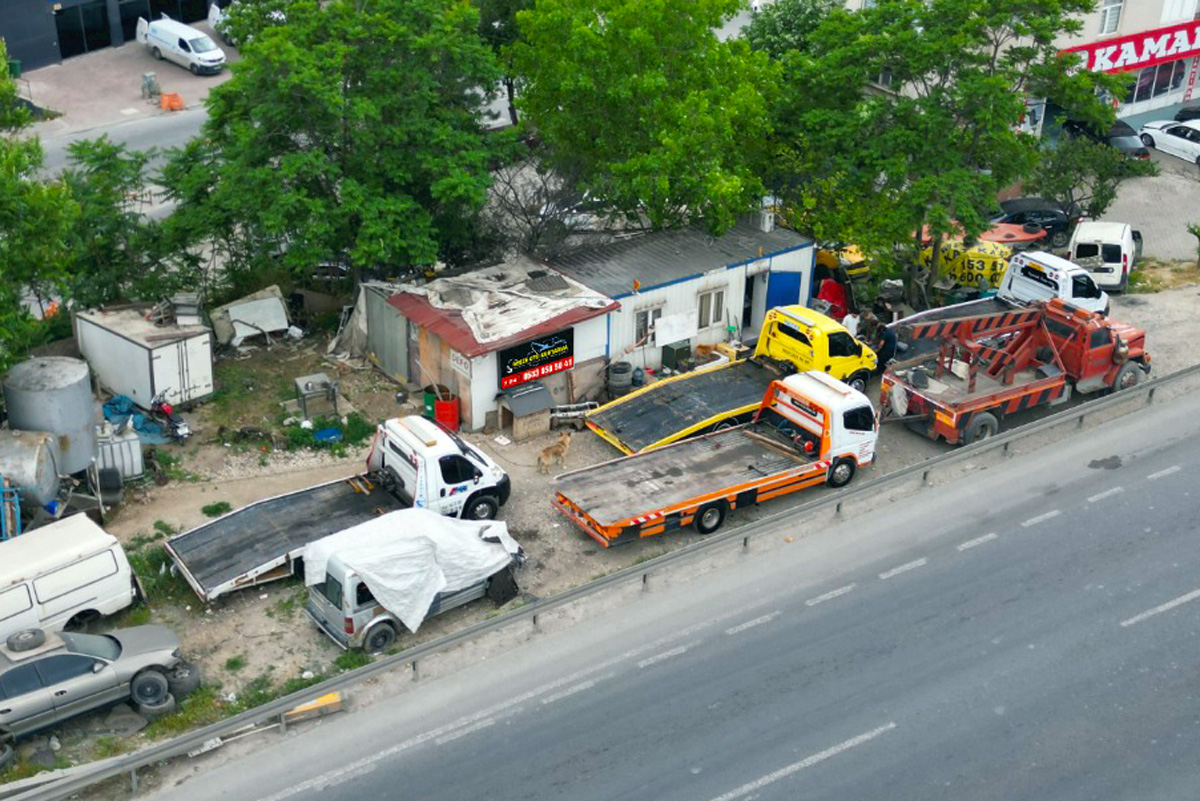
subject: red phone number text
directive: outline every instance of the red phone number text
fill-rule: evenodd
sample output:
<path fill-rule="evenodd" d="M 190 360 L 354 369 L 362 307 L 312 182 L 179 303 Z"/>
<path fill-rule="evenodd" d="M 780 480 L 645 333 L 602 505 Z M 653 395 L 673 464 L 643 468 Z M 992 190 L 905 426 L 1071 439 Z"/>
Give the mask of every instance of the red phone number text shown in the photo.
<path fill-rule="evenodd" d="M 508 376 L 502 377 L 501 382 L 501 388 L 506 389 L 545 376 L 564 370 L 572 368 L 574 360 L 573 356 Z"/>

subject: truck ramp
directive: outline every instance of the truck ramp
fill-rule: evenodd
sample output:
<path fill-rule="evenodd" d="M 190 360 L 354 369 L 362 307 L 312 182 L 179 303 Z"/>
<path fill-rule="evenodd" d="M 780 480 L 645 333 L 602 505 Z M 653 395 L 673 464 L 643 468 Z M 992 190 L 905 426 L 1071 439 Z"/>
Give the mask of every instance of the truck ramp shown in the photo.
<path fill-rule="evenodd" d="M 335 481 L 256 502 L 168 540 L 165 546 L 201 600 L 210 601 L 234 589 L 289 575 L 292 561 L 307 543 L 405 506 L 400 500 L 380 486 L 370 484 L 363 476 Z"/>
<path fill-rule="evenodd" d="M 715 418 L 719 419 L 737 410 L 753 411 L 761 401 L 771 381 L 779 377 L 777 373 L 755 362 L 746 360 L 723 367 L 690 373 L 657 382 L 605 405 L 587 416 L 588 425 L 626 453 L 637 453 L 675 434 L 690 429 Z"/>

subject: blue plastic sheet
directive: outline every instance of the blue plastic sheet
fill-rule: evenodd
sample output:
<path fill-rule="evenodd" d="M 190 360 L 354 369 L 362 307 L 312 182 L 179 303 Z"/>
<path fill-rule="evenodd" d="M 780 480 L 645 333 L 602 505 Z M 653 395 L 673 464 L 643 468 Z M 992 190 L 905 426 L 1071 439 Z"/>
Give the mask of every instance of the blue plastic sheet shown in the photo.
<path fill-rule="evenodd" d="M 148 418 L 142 414 L 132 399 L 122 395 L 116 395 L 104 404 L 103 411 L 106 420 L 110 422 L 115 428 L 119 428 L 132 418 L 133 428 L 137 433 L 142 445 L 161 445 L 171 443 L 171 437 L 166 434 L 162 425 Z"/>

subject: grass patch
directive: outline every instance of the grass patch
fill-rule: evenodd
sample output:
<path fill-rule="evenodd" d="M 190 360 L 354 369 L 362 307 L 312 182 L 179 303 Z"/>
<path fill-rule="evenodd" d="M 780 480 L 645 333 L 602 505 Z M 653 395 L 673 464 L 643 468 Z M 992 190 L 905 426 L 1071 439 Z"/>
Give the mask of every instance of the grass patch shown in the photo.
<path fill-rule="evenodd" d="M 93 745 L 92 755 L 95 760 L 105 759 L 127 753 L 134 749 L 134 745 L 130 738 L 118 737 L 110 735 L 105 735 L 97 737 Z"/>
<path fill-rule="evenodd" d="M 209 518 L 216 518 L 228 513 L 232 510 L 231 504 L 225 501 L 215 502 L 201 507 L 201 512 Z"/>
<path fill-rule="evenodd" d="M 265 611 L 268 617 L 289 620 L 293 618 L 298 609 L 302 608 L 308 600 L 308 589 L 301 584 L 294 588 L 291 594 L 277 601 Z"/>
<path fill-rule="evenodd" d="M 373 661 L 372 657 L 364 651 L 359 649 L 351 649 L 342 652 L 334 661 L 334 665 L 342 672 L 350 671 L 369 664 Z"/>
<path fill-rule="evenodd" d="M 178 533 L 179 529 L 172 525 L 162 520 L 156 520 L 153 525 L 156 539 L 171 536 Z"/>
<path fill-rule="evenodd" d="M 225 670 L 232 673 L 236 673 L 245 667 L 247 663 L 245 656 L 240 654 L 231 657 L 225 661 Z"/>
<path fill-rule="evenodd" d="M 155 450 L 155 458 L 163 472 L 169 480 L 179 482 L 198 482 L 203 480 L 200 476 L 183 468 L 182 463 L 182 457 L 165 451 Z"/>
<path fill-rule="evenodd" d="M 174 604 L 181 607 L 190 604 L 194 598 L 191 588 L 184 579 L 173 571 L 173 561 L 161 544 L 153 544 L 127 554 L 132 569 L 137 575 L 145 592 L 148 604 L 153 605 L 164 603 Z"/>
<path fill-rule="evenodd" d="M 214 381 L 217 388 L 209 402 L 211 421 L 218 427 L 235 430 L 247 425 L 257 425 L 261 419 L 264 401 L 272 403 L 294 397 L 294 386 L 290 377 L 266 372 L 261 368 L 244 361 L 227 360 L 213 365 Z"/>
<path fill-rule="evenodd" d="M 7 771 L 0 771 L 0 783 L 12 782 L 30 778 L 40 773 L 49 771 L 66 769 L 72 767 L 72 763 L 64 757 L 56 756 L 53 766 L 37 766 L 29 763 L 23 759 L 19 759 L 9 767 Z"/>
<path fill-rule="evenodd" d="M 337 455 L 345 455 L 351 447 L 364 443 L 374 436 L 375 426 L 360 414 L 355 412 L 346 417 L 345 424 L 338 418 L 313 418 L 311 429 L 304 428 L 298 423 L 286 426 L 284 430 L 288 451 L 308 449 L 330 451 Z M 336 442 L 320 442 L 315 439 L 315 433 L 327 429 L 335 429 L 342 432 L 342 439 Z"/>
<path fill-rule="evenodd" d="M 1142 259 L 1131 275 L 1127 292 L 1135 294 L 1146 294 L 1200 283 L 1200 270 L 1194 261 L 1162 261 L 1154 259 Z"/>
<path fill-rule="evenodd" d="M 217 687 L 205 684 L 200 687 L 188 696 L 180 701 L 176 713 L 151 723 L 144 731 L 147 737 L 154 738 L 178 736 L 214 723 L 236 712 L 219 694 Z"/>
<path fill-rule="evenodd" d="M 254 708 L 270 702 L 279 696 L 278 689 L 274 686 L 269 673 L 263 673 L 251 680 L 237 696 L 236 705 L 239 712 Z"/>
<path fill-rule="evenodd" d="M 157 520 L 153 525 L 154 532 L 150 533 L 140 533 L 136 535 L 124 546 L 127 553 L 139 550 L 145 546 L 161 540 L 177 533 L 179 529 L 161 520 Z"/>

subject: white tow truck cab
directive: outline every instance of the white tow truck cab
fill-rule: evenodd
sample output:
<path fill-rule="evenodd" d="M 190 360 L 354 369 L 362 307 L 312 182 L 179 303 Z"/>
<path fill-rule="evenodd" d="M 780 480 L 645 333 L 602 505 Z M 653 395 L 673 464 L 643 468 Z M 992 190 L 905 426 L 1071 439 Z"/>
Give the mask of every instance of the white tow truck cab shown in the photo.
<path fill-rule="evenodd" d="M 136 40 L 147 47 L 155 59 L 171 61 L 190 70 L 194 75 L 220 73 L 226 62 L 225 53 L 202 31 L 172 19 L 164 13 L 159 20 L 149 21 L 139 17 L 136 32 Z"/>
<path fill-rule="evenodd" d="M 404 502 L 417 508 L 426 508 L 444 515 L 477 520 L 493 519 L 507 500 L 511 491 L 511 482 L 505 471 L 482 452 L 472 447 L 454 433 L 423 417 L 413 415 L 388 420 L 379 425 L 367 461 L 368 470 L 379 477 Z"/>

